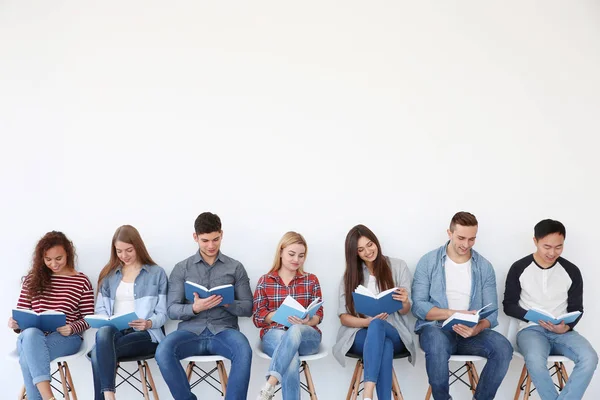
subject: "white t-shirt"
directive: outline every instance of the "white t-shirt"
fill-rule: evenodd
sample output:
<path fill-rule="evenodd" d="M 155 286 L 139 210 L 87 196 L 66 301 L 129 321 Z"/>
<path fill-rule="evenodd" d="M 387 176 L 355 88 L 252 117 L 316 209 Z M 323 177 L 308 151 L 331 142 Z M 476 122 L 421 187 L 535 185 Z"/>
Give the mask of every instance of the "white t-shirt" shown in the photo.
<path fill-rule="evenodd" d="M 114 315 L 135 312 L 134 284 L 133 282 L 125 282 L 121 281 L 118 286 L 115 295 L 115 300 L 113 313 Z"/>
<path fill-rule="evenodd" d="M 379 294 L 379 289 L 377 283 L 376 277 L 372 275 L 369 275 L 369 280 L 367 284 L 367 289 L 374 294 Z"/>
<path fill-rule="evenodd" d="M 472 264 L 471 259 L 464 263 L 458 264 L 451 260 L 450 257 L 446 256 L 445 266 L 446 284 L 446 294 L 448 301 L 448 305 L 449 309 L 458 310 L 469 310 L 471 293 L 472 273 Z"/>

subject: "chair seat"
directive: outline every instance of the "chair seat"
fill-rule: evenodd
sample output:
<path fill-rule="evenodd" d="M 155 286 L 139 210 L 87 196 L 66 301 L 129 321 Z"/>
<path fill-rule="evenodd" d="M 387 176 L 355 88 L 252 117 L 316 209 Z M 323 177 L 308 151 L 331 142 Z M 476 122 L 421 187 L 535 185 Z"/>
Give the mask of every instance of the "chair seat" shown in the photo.
<path fill-rule="evenodd" d="M 550 355 L 548 358 L 548 363 L 563 362 L 573 361 L 571 359 L 565 356 L 559 355 Z M 524 357 L 522 353 L 515 351 L 514 350 L 513 355 L 519 358 L 524 360 Z"/>
<path fill-rule="evenodd" d="M 181 360 L 181 361 L 188 362 L 212 362 L 223 361 L 228 360 L 224 357 L 219 355 L 198 355 L 194 356 L 191 356 Z"/>
<path fill-rule="evenodd" d="M 469 362 L 484 361 L 487 359 L 484 357 L 473 355 L 451 355 L 450 360 L 449 358 L 450 361 L 461 362 Z"/>
<path fill-rule="evenodd" d="M 329 354 L 325 347 L 321 344 L 319 347 L 318 352 L 314 354 L 300 356 L 299 358 L 301 362 L 305 361 L 309 361 L 316 360 L 324 358 Z M 255 347 L 255 353 L 261 358 L 269 360 L 272 358 L 267 354 L 262 351 L 261 343 L 260 341 Z"/>
<path fill-rule="evenodd" d="M 144 361 L 152 359 L 156 356 L 153 352 L 152 354 L 143 355 L 126 357 L 119 357 L 117 361 L 120 363 L 123 362 L 131 362 Z"/>
<path fill-rule="evenodd" d="M 393 359 L 399 359 L 406 358 L 410 356 L 410 352 L 406 351 L 404 351 L 404 352 L 396 354 L 394 354 Z M 349 358 L 358 359 L 363 359 L 363 356 L 358 355 L 350 353 L 347 353 L 345 356 Z"/>

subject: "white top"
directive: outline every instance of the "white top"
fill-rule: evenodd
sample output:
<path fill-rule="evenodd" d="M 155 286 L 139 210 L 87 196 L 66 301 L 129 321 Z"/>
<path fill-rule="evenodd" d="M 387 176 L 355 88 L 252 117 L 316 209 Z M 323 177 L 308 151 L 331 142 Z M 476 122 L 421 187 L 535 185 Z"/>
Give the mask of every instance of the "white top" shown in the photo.
<path fill-rule="evenodd" d="M 135 312 L 134 284 L 134 282 L 127 282 L 121 281 L 118 286 L 116 290 L 114 307 L 113 311 L 113 315 L 126 314 L 131 312 Z"/>
<path fill-rule="evenodd" d="M 376 277 L 372 275 L 369 275 L 369 280 L 367 285 L 367 289 L 372 293 L 376 295 L 379 294 L 379 289 L 377 283 Z"/>
<path fill-rule="evenodd" d="M 445 266 L 446 284 L 446 294 L 448 301 L 448 305 L 449 309 L 458 310 L 468 310 L 470 304 L 472 277 L 472 264 L 471 259 L 464 263 L 458 264 L 451 260 L 449 256 L 446 256 Z"/>

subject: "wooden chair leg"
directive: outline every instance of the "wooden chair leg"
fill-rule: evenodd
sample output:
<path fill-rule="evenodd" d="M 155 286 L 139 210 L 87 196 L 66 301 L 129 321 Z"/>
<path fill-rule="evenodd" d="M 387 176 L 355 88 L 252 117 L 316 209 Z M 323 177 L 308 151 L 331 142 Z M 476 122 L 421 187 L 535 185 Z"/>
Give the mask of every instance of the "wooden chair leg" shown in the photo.
<path fill-rule="evenodd" d="M 479 383 L 479 379 L 480 379 L 477 368 L 476 367 L 474 363 L 472 361 L 471 365 L 472 364 L 475 383 L 476 387 Z"/>
<path fill-rule="evenodd" d="M 140 377 L 141 384 L 143 391 L 143 395 L 145 400 L 150 400 L 148 391 L 147 382 L 145 378 L 143 364 L 139 361 L 137 362 L 138 366 L 138 369 Z"/>
<path fill-rule="evenodd" d="M 222 392 L 223 392 L 223 396 L 224 398 L 226 394 L 227 380 L 227 374 L 224 365 L 223 361 L 220 360 L 216 362 L 217 366 L 217 371 L 218 371 L 221 384 Z"/>
<path fill-rule="evenodd" d="M 354 381 L 354 390 L 352 395 L 351 400 L 356 400 L 358 396 L 358 393 L 360 389 L 360 384 L 362 377 L 363 371 L 364 369 L 363 360 L 359 360 L 358 365 L 358 372 Z"/>
<path fill-rule="evenodd" d="M 524 381 L 527 371 L 525 364 L 522 369 L 522 372 L 518 381 L 517 389 L 516 390 L 514 400 L 518 400 L 520 396 L 522 390 L 521 389 L 522 385 L 525 383 Z"/>
<path fill-rule="evenodd" d="M 188 381 L 189 382 L 190 382 L 192 374 L 193 366 L 196 364 L 193 362 L 189 362 L 187 367 L 186 370 L 186 374 Z"/>
<path fill-rule="evenodd" d="M 70 371 L 70 369 L 67 362 L 64 362 L 63 367 L 64 365 L 65 375 L 67 380 L 68 386 L 70 389 L 73 400 L 77 400 L 77 396 L 75 388 Z"/>
<path fill-rule="evenodd" d="M 148 381 L 150 385 L 150 387 L 153 393 L 154 400 L 159 400 L 159 396 L 156 389 L 151 372 L 149 365 L 145 359 L 144 361 L 144 365 L 146 372 Z"/>
<path fill-rule="evenodd" d="M 307 385 L 309 390 L 310 398 L 312 400 L 318 400 L 311 373 L 309 367 L 308 363 L 305 361 L 303 361 L 302 364 L 304 372 Z"/>
<path fill-rule="evenodd" d="M 70 400 L 70 397 L 66 379 L 65 374 L 63 367 L 63 364 L 59 362 L 58 365 L 58 369 L 63 390 L 63 395 L 66 400 Z"/>
<path fill-rule="evenodd" d="M 395 372 L 394 368 L 392 368 L 392 388 L 393 396 L 395 400 L 404 400 Z"/>
<path fill-rule="evenodd" d="M 569 378 L 566 368 L 563 363 L 561 361 L 560 366 L 562 372 L 562 376 L 565 383 L 566 384 Z"/>
<path fill-rule="evenodd" d="M 353 393 L 357 374 L 359 369 L 359 362 L 361 361 L 357 361 L 350 384 L 347 395 L 346 400 L 350 400 Z"/>
<path fill-rule="evenodd" d="M 474 366 L 472 362 L 466 362 L 465 364 L 467 369 L 467 373 L 469 380 L 472 393 L 475 394 L 477 383 L 476 379 L 476 375 L 474 371 Z"/>
<path fill-rule="evenodd" d="M 524 400 L 528 400 L 530 398 L 531 384 L 531 378 L 529 374 L 527 374 L 526 384 L 525 389 Z"/>
<path fill-rule="evenodd" d="M 426 392 L 425 400 L 430 400 L 432 395 L 432 387 L 429 385 L 427 393 Z"/>

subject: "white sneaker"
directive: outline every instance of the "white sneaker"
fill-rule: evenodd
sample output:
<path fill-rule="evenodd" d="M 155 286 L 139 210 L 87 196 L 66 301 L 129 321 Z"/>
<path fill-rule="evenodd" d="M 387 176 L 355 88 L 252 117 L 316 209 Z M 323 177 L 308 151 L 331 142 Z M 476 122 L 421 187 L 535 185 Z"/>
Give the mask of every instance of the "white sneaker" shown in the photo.
<path fill-rule="evenodd" d="M 273 399 L 275 393 L 276 387 L 272 385 L 267 382 L 263 388 L 262 388 L 258 397 L 257 396 L 257 400 L 269 400 Z"/>

